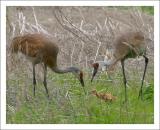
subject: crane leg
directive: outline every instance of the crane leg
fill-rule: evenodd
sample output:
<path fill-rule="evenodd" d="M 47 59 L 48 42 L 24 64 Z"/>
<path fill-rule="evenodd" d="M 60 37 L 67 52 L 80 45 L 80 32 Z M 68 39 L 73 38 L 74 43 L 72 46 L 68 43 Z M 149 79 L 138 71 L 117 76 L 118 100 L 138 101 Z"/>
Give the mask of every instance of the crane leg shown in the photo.
<path fill-rule="evenodd" d="M 123 79 L 125 90 L 125 102 L 127 102 L 127 82 L 125 74 L 124 64 L 124 60 L 121 60 L 121 63 L 123 75 Z"/>
<path fill-rule="evenodd" d="M 44 79 L 43 83 L 48 97 L 49 99 L 49 95 L 48 91 L 46 77 L 47 79 L 47 65 L 44 64 Z"/>
<path fill-rule="evenodd" d="M 143 92 L 142 94 L 142 89 L 144 81 L 144 79 L 147 67 L 149 59 L 144 55 L 143 57 L 145 58 L 145 67 L 142 79 L 141 87 L 139 91 L 139 95 L 138 98 L 141 98 L 142 101 L 143 95 L 142 97 Z"/>
<path fill-rule="evenodd" d="M 36 84 L 35 71 L 35 63 L 33 66 L 33 83 L 34 89 L 33 87 L 34 97 L 35 95 L 35 88 Z"/>

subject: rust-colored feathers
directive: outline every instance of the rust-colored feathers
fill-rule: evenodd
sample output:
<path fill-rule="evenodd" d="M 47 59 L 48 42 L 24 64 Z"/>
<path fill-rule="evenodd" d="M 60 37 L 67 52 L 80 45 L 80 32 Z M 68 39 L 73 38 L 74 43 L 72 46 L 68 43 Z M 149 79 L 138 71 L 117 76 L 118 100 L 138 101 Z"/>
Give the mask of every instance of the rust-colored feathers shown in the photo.
<path fill-rule="evenodd" d="M 57 65 L 56 60 L 57 62 L 57 56 L 59 49 L 57 45 L 52 41 L 50 40 L 45 36 L 41 34 L 26 34 L 28 35 L 20 36 L 16 37 L 12 40 L 11 47 L 12 52 L 16 52 L 14 53 L 20 52 L 26 56 L 28 57 L 35 58 L 35 60 L 31 62 L 35 62 L 35 64 L 41 62 L 42 62 L 51 68 L 56 66 Z"/>

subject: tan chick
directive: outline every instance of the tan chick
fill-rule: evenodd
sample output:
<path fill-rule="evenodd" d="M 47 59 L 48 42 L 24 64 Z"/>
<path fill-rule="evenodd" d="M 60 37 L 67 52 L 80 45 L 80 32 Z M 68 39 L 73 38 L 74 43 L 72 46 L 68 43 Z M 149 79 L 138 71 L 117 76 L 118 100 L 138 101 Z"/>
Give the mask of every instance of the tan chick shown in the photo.
<path fill-rule="evenodd" d="M 96 96 L 96 97 L 101 99 L 105 101 L 111 101 L 109 102 L 115 101 L 117 97 L 114 96 L 110 93 L 99 93 L 95 90 L 92 90 L 91 93 Z"/>

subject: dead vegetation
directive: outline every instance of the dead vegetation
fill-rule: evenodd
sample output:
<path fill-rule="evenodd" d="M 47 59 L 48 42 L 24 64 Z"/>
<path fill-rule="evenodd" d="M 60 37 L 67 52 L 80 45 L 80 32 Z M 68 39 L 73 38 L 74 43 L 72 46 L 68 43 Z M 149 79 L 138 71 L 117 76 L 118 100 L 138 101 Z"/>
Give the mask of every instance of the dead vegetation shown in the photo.
<path fill-rule="evenodd" d="M 134 30 L 142 31 L 148 39 L 147 46 L 147 55 L 149 58 L 149 63 L 145 83 L 150 85 L 149 81 L 153 81 L 154 77 L 153 71 L 154 57 L 154 20 L 153 16 L 142 12 L 139 7 L 133 7 L 126 9 L 115 7 L 45 7 L 22 7 L 7 7 L 7 26 L 6 30 L 7 40 L 6 46 L 7 46 L 6 60 L 7 70 L 7 109 L 15 112 L 19 110 L 23 104 L 24 98 L 30 101 L 32 106 L 34 100 L 33 95 L 29 93 L 32 85 L 32 65 L 24 58 L 18 58 L 22 55 L 15 56 L 10 53 L 10 42 L 13 37 L 30 33 L 42 33 L 58 41 L 60 50 L 58 57 L 58 63 L 60 67 L 74 66 L 78 66 L 85 71 L 85 82 L 90 83 L 91 63 L 104 59 L 106 52 L 111 50 L 113 41 L 118 35 L 128 30 Z M 69 112 L 71 111 L 74 116 L 75 112 L 74 100 L 78 105 L 79 100 L 77 92 L 78 87 L 75 86 L 79 84 L 69 77 L 62 77 L 60 83 L 59 78 L 49 75 L 48 85 L 51 95 L 54 99 L 55 103 L 53 106 L 55 106 L 59 109 L 64 107 L 64 111 L 66 111 L 66 107 Z M 126 72 L 127 78 L 136 83 L 142 76 L 144 62 L 143 58 L 137 58 L 139 59 L 125 61 L 127 65 Z M 36 76 L 38 80 L 43 81 L 43 71 L 41 66 L 37 66 L 36 71 Z M 120 82 L 118 73 L 115 73 L 120 69 L 118 64 L 113 74 L 118 77 L 112 77 L 114 83 L 115 82 L 114 86 Z M 40 103 L 46 99 L 44 97 L 40 99 L 35 99 L 37 104 L 37 109 L 41 108 Z M 100 76 L 96 80 L 101 82 L 106 87 L 107 78 L 101 78 Z M 112 100 L 110 93 L 109 96 L 104 96 L 104 100 Z M 115 91 L 119 94 L 121 90 L 115 87 Z M 69 84 L 66 80 L 72 80 L 74 84 Z M 70 90 L 70 87 L 74 87 L 75 90 Z M 77 108 L 82 107 L 81 103 Z M 87 103 L 91 103 L 89 99 Z M 46 106 L 44 102 L 44 109 Z M 117 99 L 121 101 L 121 98 Z M 47 112 L 49 113 L 50 109 Z M 115 95 L 114 91 L 113 95 Z"/>
<path fill-rule="evenodd" d="M 11 38 L 18 35 L 22 35 L 28 33 L 43 33 L 59 41 L 59 46 L 61 49 L 59 64 L 65 66 L 77 64 L 84 68 L 88 68 L 91 62 L 101 59 L 103 59 L 107 49 L 112 49 L 112 43 L 116 36 L 122 33 L 126 30 L 136 30 L 144 32 L 145 37 L 152 40 L 152 45 L 149 41 L 148 46 L 148 55 L 153 56 L 153 16 L 149 16 L 146 14 L 142 13 L 139 9 L 135 7 L 125 10 L 118 11 L 119 9 L 115 7 L 111 8 L 107 7 L 7 7 L 7 47 L 10 43 Z"/>

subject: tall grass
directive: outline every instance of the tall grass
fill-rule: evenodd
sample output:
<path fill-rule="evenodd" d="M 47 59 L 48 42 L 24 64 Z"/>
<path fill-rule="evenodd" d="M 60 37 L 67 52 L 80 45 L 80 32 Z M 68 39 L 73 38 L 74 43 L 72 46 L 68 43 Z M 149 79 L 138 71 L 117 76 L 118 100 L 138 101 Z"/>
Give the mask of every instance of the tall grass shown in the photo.
<path fill-rule="evenodd" d="M 85 124 L 125 124 L 130 124 L 143 123 L 147 124 L 153 123 L 154 116 L 153 97 L 153 87 L 154 87 L 152 78 L 149 82 L 151 84 L 145 84 L 143 91 L 144 101 L 138 100 L 138 93 L 140 85 L 140 82 L 134 81 L 129 81 L 128 94 L 129 99 L 128 103 L 124 103 L 124 88 L 121 73 L 119 76 L 118 83 L 108 81 L 105 74 L 101 74 L 100 77 L 91 84 L 89 77 L 86 80 L 85 88 L 89 94 L 85 95 L 82 88 L 76 79 L 70 74 L 64 75 L 60 75 L 49 73 L 48 76 L 49 88 L 50 96 L 50 100 L 47 99 L 43 85 L 40 80 L 36 88 L 36 97 L 33 96 L 33 88 L 32 83 L 29 84 L 27 92 L 27 96 L 26 98 L 24 92 L 23 82 L 19 81 L 18 87 L 23 87 L 14 94 L 15 98 L 15 104 L 10 104 L 13 102 L 8 98 L 10 98 L 8 93 L 7 98 L 7 123 L 18 123 L 33 124 L 37 123 L 44 124 L 60 124 L 64 123 Z M 92 95 L 90 92 L 93 88 L 100 92 L 111 92 L 115 96 L 117 96 L 117 100 L 112 102 L 106 102 Z M 7 84 L 12 87 L 14 87 L 14 82 L 17 82 L 13 80 L 11 81 L 7 81 Z"/>

